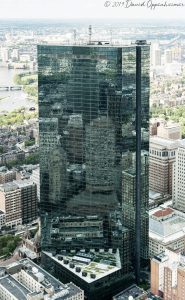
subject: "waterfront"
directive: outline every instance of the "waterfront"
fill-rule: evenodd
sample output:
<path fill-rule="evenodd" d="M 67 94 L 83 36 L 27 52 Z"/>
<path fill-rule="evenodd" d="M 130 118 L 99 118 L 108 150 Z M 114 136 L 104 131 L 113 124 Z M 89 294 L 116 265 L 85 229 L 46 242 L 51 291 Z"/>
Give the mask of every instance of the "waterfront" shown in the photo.
<path fill-rule="evenodd" d="M 22 107 L 29 108 L 34 105 L 34 102 L 29 100 L 27 97 L 27 94 L 20 90 L 21 91 L 0 91 L 0 113 L 10 112 L 16 109 L 18 109 Z M 15 85 L 13 79 L 16 74 L 25 73 L 29 71 L 27 70 L 13 69 L 9 69 L 5 67 L 1 67 L 0 70 L 0 86 L 11 86 Z"/>

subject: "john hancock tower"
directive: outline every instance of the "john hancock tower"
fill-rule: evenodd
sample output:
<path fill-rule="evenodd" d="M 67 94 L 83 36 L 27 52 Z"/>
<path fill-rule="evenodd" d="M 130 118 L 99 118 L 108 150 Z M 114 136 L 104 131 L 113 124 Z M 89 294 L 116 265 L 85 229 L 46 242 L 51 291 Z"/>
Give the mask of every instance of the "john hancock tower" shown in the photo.
<path fill-rule="evenodd" d="M 150 46 L 143 40 L 127 46 L 117 46 L 101 42 L 84 45 L 63 46 L 42 45 L 38 46 L 39 104 L 41 198 L 42 263 L 52 273 L 65 282 L 73 281 L 84 290 L 88 300 L 111 299 L 111 296 L 133 281 L 139 282 L 141 268 L 147 264 L 148 256 L 148 158 L 149 136 L 148 132 L 149 110 L 149 58 Z"/>

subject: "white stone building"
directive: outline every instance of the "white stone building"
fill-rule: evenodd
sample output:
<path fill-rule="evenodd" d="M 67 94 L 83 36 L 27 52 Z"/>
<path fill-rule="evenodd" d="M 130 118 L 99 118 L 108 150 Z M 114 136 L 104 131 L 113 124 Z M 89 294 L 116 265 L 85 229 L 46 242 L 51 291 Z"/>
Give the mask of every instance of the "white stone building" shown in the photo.
<path fill-rule="evenodd" d="M 174 207 L 181 211 L 185 212 L 185 140 L 183 140 L 179 146 L 177 151 L 176 154 L 176 160 L 173 167 L 173 178 L 172 195 L 173 203 Z"/>
<path fill-rule="evenodd" d="M 178 250 L 181 252 L 183 252 L 185 248 L 185 218 L 182 216 L 177 214 L 177 212 L 171 208 L 166 208 L 162 209 L 159 209 L 150 215 L 149 220 L 149 256 L 152 257 L 164 251 L 169 247 L 174 250 Z"/>
<path fill-rule="evenodd" d="M 34 263 L 28 259 L 24 259 L 13 263 L 5 267 L 0 267 L 0 299 L 3 300 L 63 300 L 61 299 L 70 300 L 84 300 L 84 292 L 79 288 L 72 283 L 64 284 L 59 281 L 39 266 Z"/>

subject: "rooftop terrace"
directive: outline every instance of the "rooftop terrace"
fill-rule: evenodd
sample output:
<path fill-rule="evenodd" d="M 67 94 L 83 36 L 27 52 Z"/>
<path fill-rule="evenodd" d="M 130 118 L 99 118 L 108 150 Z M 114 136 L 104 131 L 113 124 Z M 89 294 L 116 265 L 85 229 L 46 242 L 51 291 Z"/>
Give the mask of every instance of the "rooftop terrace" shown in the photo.
<path fill-rule="evenodd" d="M 53 255 L 49 252 L 43 252 L 49 256 L 55 261 L 60 264 L 65 268 L 69 270 L 76 275 L 81 278 L 88 283 L 91 283 L 95 281 L 113 273 L 121 269 L 121 265 L 119 251 L 118 249 L 116 253 L 112 253 L 110 249 L 109 252 L 90 252 L 89 255 L 83 256 L 83 252 L 74 254 L 70 253 L 64 253 Z"/>

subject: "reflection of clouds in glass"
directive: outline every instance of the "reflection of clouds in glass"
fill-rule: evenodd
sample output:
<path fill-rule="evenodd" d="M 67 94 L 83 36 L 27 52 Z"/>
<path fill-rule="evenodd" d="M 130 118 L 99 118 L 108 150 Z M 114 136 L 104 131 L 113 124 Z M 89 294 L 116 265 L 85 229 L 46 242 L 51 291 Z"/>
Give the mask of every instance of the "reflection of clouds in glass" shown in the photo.
<path fill-rule="evenodd" d="M 122 136 L 125 137 L 133 136 L 134 135 L 133 132 L 134 127 L 130 121 L 129 123 L 125 124 L 122 125 Z"/>
<path fill-rule="evenodd" d="M 103 59 L 101 61 L 100 59 L 97 63 L 96 68 L 97 72 L 102 72 L 106 71 L 107 67 L 107 60 Z"/>
<path fill-rule="evenodd" d="M 60 63 L 60 68 L 63 72 L 67 72 L 67 73 L 71 72 L 71 67 L 72 69 L 71 62 L 68 60 L 70 59 L 63 58 L 62 60 L 61 58 L 59 65 Z"/>

